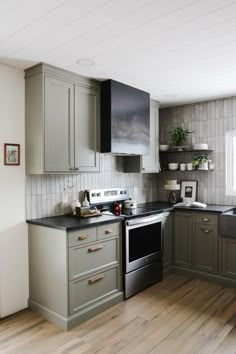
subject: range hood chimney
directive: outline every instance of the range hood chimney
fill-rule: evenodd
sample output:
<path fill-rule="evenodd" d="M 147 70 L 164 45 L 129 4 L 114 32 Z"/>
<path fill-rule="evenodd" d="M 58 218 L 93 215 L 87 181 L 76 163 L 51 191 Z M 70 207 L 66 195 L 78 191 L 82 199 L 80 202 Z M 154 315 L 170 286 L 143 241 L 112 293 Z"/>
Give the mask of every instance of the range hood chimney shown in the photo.
<path fill-rule="evenodd" d="M 150 123 L 150 94 L 119 82 L 112 80 L 108 80 L 103 82 L 102 81 L 101 100 L 101 152 L 106 153 L 111 153 L 115 155 L 147 155 L 149 151 Z"/>

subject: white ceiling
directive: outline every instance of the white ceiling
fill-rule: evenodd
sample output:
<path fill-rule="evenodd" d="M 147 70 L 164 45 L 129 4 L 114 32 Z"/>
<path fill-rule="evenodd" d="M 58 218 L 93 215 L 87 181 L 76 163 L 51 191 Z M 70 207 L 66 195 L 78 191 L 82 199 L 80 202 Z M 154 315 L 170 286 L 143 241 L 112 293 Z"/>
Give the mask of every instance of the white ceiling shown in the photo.
<path fill-rule="evenodd" d="M 236 95 L 236 1 L 227 0 L 66 0 L 0 0 L 0 62 L 16 66 L 24 69 L 41 61 L 91 77 L 104 80 L 110 78 L 150 92 L 152 98 L 159 100 L 162 106 L 167 106 L 210 99 L 220 97 Z M 77 59 L 91 58 L 95 64 L 87 67 L 76 64 Z"/>

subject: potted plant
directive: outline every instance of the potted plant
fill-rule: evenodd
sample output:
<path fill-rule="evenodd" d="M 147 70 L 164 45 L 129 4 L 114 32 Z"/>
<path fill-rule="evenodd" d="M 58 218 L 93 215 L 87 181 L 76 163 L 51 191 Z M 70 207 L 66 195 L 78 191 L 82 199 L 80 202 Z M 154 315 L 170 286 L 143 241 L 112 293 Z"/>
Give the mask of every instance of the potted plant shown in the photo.
<path fill-rule="evenodd" d="M 207 152 L 202 152 L 204 153 L 199 153 L 195 155 L 194 159 L 192 160 L 192 164 L 195 169 L 202 170 L 208 170 L 208 161 L 212 159 L 211 158 L 208 154 Z"/>
<path fill-rule="evenodd" d="M 194 132 L 187 129 L 183 129 L 182 127 L 173 127 L 169 132 L 169 133 L 171 137 L 172 142 L 174 146 L 179 146 L 183 145 L 189 135 L 193 133 Z"/>

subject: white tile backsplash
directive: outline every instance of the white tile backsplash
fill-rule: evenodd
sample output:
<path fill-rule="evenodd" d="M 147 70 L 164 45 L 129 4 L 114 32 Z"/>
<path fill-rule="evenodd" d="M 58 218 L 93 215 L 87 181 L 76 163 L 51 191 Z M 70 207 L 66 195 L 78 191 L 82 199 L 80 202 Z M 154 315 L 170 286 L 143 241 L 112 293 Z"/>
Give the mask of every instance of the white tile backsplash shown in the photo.
<path fill-rule="evenodd" d="M 117 158 L 108 154 L 100 154 L 100 173 L 87 173 L 76 175 L 48 175 L 26 176 L 26 211 L 27 219 L 59 215 L 63 213 L 62 207 L 63 195 L 66 188 L 69 190 L 68 197 L 69 202 L 80 195 L 81 202 L 84 194 L 81 191 L 88 189 L 119 187 L 128 187 L 130 196 L 134 198 L 139 202 L 158 200 L 158 190 L 157 185 L 158 181 L 157 174 L 150 174 L 150 175 L 138 173 L 123 173 L 123 161 L 121 157 Z"/>

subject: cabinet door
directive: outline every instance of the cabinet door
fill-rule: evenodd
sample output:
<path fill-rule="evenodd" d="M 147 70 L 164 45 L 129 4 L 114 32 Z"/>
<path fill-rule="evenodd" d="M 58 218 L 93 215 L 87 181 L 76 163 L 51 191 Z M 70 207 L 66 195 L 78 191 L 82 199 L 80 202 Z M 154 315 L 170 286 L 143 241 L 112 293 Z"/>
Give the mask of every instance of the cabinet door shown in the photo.
<path fill-rule="evenodd" d="M 222 265 L 221 263 L 222 271 L 222 275 L 235 279 L 236 279 L 236 239 L 223 237 L 221 239 L 221 259 Z"/>
<path fill-rule="evenodd" d="M 75 85 L 75 169 L 81 172 L 93 172 L 99 171 L 99 153 L 97 152 L 98 144 L 97 137 L 98 139 L 99 119 L 99 94 L 97 90 L 86 88 L 81 86 Z"/>
<path fill-rule="evenodd" d="M 159 105 L 156 101 L 151 101 L 150 104 L 150 143 L 149 154 L 145 156 L 142 156 L 142 171 L 140 172 L 146 173 L 155 172 L 159 172 Z"/>
<path fill-rule="evenodd" d="M 217 226 L 210 226 L 202 224 L 196 224 L 194 232 L 193 255 L 193 262 L 194 260 L 193 268 L 200 271 L 211 273 L 218 273 L 218 241 Z"/>
<path fill-rule="evenodd" d="M 174 265 L 185 268 L 192 268 L 192 227 L 193 229 L 192 215 L 191 213 L 183 212 L 176 212 L 174 215 Z"/>
<path fill-rule="evenodd" d="M 67 172 L 74 167 L 74 139 L 73 135 L 74 127 L 74 104 L 73 106 L 74 98 L 74 85 L 65 81 L 47 76 L 45 78 L 45 99 L 44 103 L 45 115 L 44 121 L 45 127 L 45 149 L 44 153 L 45 157 L 45 172 Z"/>
<path fill-rule="evenodd" d="M 165 269 L 169 268 L 172 264 L 172 214 L 170 213 L 168 213 L 168 215 L 163 217 L 162 226 L 162 231 L 163 251 L 163 265 L 164 269 Z"/>

